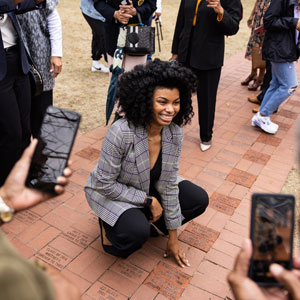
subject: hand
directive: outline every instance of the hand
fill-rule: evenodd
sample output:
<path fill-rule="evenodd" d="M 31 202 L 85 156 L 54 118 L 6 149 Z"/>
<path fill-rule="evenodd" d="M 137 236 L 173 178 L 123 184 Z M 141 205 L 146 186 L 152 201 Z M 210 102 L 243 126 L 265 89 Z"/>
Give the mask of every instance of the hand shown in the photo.
<path fill-rule="evenodd" d="M 127 25 L 129 21 L 130 17 L 131 18 L 133 17 L 129 14 L 123 13 L 119 10 L 117 12 L 116 10 L 113 17 L 117 20 L 122 24 Z"/>
<path fill-rule="evenodd" d="M 155 19 L 159 19 L 161 17 L 161 13 L 159 12 L 155 12 Z"/>
<path fill-rule="evenodd" d="M 296 30 L 300 31 L 300 20 L 299 18 L 296 26 Z"/>
<path fill-rule="evenodd" d="M 120 5 L 120 10 L 122 14 L 128 14 L 132 16 L 136 16 L 137 15 L 137 11 L 135 7 L 133 7 L 133 4 L 131 0 L 129 0 L 130 5 Z"/>
<path fill-rule="evenodd" d="M 247 276 L 250 260 L 252 253 L 252 246 L 251 242 L 248 238 L 244 243 L 240 252 L 236 259 L 234 269 L 228 276 L 228 280 L 236 300 L 277 300 L 300 299 L 300 272 L 297 270 L 289 271 L 285 270 L 280 266 L 276 264 L 272 264 L 270 267 L 270 271 L 275 278 L 284 285 L 289 293 L 285 293 L 283 289 L 279 287 L 275 287 L 261 288 Z M 294 267 L 298 269 L 300 268 L 300 260 L 294 260 Z M 288 297 L 290 293 L 291 298 Z"/>
<path fill-rule="evenodd" d="M 46 269 L 46 273 L 48 274 L 52 281 L 56 295 L 56 300 L 79 300 L 81 299 L 80 294 L 78 287 L 68 280 L 68 279 L 55 269 L 47 265 Z"/>
<path fill-rule="evenodd" d="M 157 221 L 162 215 L 163 210 L 162 207 L 157 199 L 158 198 L 152 197 L 152 203 L 150 207 L 149 207 L 152 214 L 152 218 L 151 223 L 153 223 Z"/>
<path fill-rule="evenodd" d="M 208 3 L 207 7 L 213 8 L 216 14 L 222 15 L 224 12 L 224 10 L 220 3 L 220 0 L 206 0 Z"/>
<path fill-rule="evenodd" d="M 178 61 L 178 54 L 172 54 L 171 59 L 170 57 L 169 61 L 175 60 Z"/>
<path fill-rule="evenodd" d="M 180 245 L 177 236 L 177 230 L 169 230 L 169 239 L 167 245 L 167 249 L 164 255 L 165 258 L 169 256 L 171 254 L 174 256 L 179 266 L 181 266 L 183 269 L 184 267 L 185 266 L 190 266 L 190 265 L 187 258 Z"/>
<path fill-rule="evenodd" d="M 41 202 L 49 199 L 54 196 L 32 189 L 25 187 L 25 183 L 33 154 L 37 144 L 37 140 L 35 138 L 31 143 L 29 147 L 25 150 L 22 156 L 18 162 L 17 162 L 7 178 L 4 184 L 0 189 L 0 195 L 6 204 L 17 211 L 29 208 Z M 72 174 L 71 169 L 67 168 L 64 171 L 64 175 L 57 178 L 58 185 L 55 186 L 55 193 L 60 194 L 64 192 L 64 187 L 68 182 L 67 178 Z"/>
<path fill-rule="evenodd" d="M 50 71 L 51 73 L 54 72 L 54 78 L 55 78 L 61 73 L 62 67 L 62 58 L 57 56 L 51 56 L 50 63 L 51 61 L 51 67 Z"/>
<path fill-rule="evenodd" d="M 252 28 L 253 18 L 253 16 L 251 16 L 247 21 L 247 26 L 250 28 Z"/>

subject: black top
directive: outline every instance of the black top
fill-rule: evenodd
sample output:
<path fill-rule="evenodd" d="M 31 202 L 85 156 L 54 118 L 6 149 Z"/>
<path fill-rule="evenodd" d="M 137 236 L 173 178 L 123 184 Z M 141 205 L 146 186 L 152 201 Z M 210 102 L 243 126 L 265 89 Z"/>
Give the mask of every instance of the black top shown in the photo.
<path fill-rule="evenodd" d="M 159 201 L 160 197 L 159 194 L 155 188 L 155 184 L 159 179 L 161 174 L 162 160 L 162 150 L 160 150 L 160 152 L 156 161 L 153 167 L 150 171 L 150 182 L 149 191 L 149 195 L 156 197 Z"/>

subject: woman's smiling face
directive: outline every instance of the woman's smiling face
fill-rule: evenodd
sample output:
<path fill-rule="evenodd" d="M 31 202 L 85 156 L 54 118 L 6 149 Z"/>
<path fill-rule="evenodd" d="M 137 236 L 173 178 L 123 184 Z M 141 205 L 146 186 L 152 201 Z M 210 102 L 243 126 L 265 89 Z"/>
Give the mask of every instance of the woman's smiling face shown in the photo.
<path fill-rule="evenodd" d="M 180 94 L 177 88 L 170 89 L 168 88 L 159 87 L 155 89 L 153 96 L 153 121 L 150 123 L 160 126 L 165 126 L 169 125 L 180 110 Z"/>

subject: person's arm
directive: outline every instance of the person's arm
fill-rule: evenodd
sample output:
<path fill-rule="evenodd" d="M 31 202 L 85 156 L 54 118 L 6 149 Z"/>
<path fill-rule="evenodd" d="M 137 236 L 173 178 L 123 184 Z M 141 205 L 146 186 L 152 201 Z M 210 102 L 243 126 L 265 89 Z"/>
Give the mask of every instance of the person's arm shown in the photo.
<path fill-rule="evenodd" d="M 263 18 L 263 22 L 265 30 L 276 31 L 281 31 L 285 30 L 296 29 L 298 22 L 298 18 L 290 17 L 283 17 L 282 14 L 282 7 L 281 2 L 283 1 L 277 0 L 275 1 L 271 1 L 271 2 Z"/>
<path fill-rule="evenodd" d="M 100 158 L 96 170 L 92 174 L 92 185 L 94 190 L 110 200 L 132 203 L 143 207 L 146 196 L 145 192 L 132 186 L 123 184 L 118 181 L 122 168 L 122 163 L 126 154 L 126 138 L 124 133 L 120 126 L 119 121 L 110 127 L 103 141 Z M 88 186 L 85 189 L 87 193 L 92 192 Z"/>
<path fill-rule="evenodd" d="M 105 0 L 95 0 L 94 2 L 94 6 L 97 11 L 105 18 L 107 22 L 112 22 L 115 20 L 114 15 L 117 10 L 117 9 L 113 7 Z"/>
<path fill-rule="evenodd" d="M 57 11 L 56 8 L 47 16 L 47 22 L 49 31 L 51 47 L 51 67 L 50 72 L 54 72 L 54 77 L 55 77 L 61 72 L 62 66 L 62 31 L 61 20 Z"/>
<path fill-rule="evenodd" d="M 41 9 L 46 7 L 46 0 L 23 0 L 21 3 L 16 6 L 15 13 L 18 14 L 22 14 L 32 10 Z"/>
<path fill-rule="evenodd" d="M 172 51 L 171 49 L 172 55 L 171 59 L 173 60 L 177 60 L 178 56 L 178 48 L 179 44 L 180 36 L 183 30 L 185 20 L 184 11 L 185 4 L 185 0 L 181 0 L 181 1 L 178 13 L 175 29 L 173 38 L 172 47 Z"/>
<path fill-rule="evenodd" d="M 156 9 L 156 0 L 148 0 L 144 2 L 143 5 L 135 7 L 137 11 L 141 16 L 142 20 L 148 20 L 155 11 Z"/>
<path fill-rule="evenodd" d="M 221 2 L 223 3 L 222 5 L 220 1 L 212 0 L 207 0 L 208 2 L 208 7 L 210 7 L 215 10 L 216 16 L 216 21 L 219 28 L 222 33 L 223 34 L 228 36 L 233 35 L 237 33 L 239 29 L 239 25 L 241 14 L 241 4 L 240 0 L 228 0 Z"/>
<path fill-rule="evenodd" d="M 251 13 L 248 20 L 247 19 L 247 24 L 250 29 L 252 27 L 253 19 L 255 11 L 258 1 L 259 0 L 256 0 L 255 4 L 254 5 Z"/>
<path fill-rule="evenodd" d="M 162 12 L 162 0 L 157 0 L 156 4 L 157 8 L 155 13 L 156 15 L 156 17 L 160 17 Z"/>

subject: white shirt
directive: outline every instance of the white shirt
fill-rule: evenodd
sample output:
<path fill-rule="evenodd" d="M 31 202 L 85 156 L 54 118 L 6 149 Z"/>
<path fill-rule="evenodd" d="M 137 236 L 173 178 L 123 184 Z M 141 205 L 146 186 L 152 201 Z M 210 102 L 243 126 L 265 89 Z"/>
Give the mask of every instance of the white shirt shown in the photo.
<path fill-rule="evenodd" d="M 18 37 L 10 18 L 7 14 L 1 14 L 0 17 L 0 29 L 4 48 L 12 47 L 13 46 L 17 44 L 17 41 Z"/>
<path fill-rule="evenodd" d="M 161 13 L 162 11 L 162 0 L 157 0 L 156 7 L 157 5 L 157 9 L 156 12 Z"/>
<path fill-rule="evenodd" d="M 61 20 L 57 11 L 55 7 L 52 13 L 48 15 L 47 19 L 51 45 L 51 56 L 63 57 L 62 48 L 62 27 Z"/>

